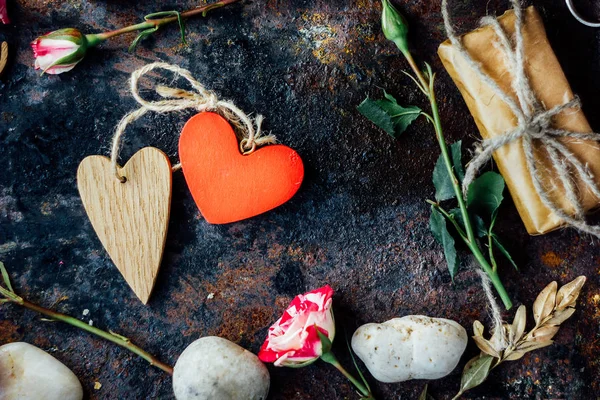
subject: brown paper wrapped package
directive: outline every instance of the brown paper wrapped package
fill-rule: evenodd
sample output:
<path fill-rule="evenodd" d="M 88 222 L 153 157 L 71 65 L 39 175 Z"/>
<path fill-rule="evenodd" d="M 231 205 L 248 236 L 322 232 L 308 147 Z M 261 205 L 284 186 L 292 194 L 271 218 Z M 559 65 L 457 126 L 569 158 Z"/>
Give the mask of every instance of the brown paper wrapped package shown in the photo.
<path fill-rule="evenodd" d="M 517 124 L 516 118 L 509 108 L 470 68 L 448 40 L 439 47 L 438 53 L 445 67 L 459 89 L 484 139 L 494 137 L 513 130 Z M 525 9 L 523 30 L 525 59 L 525 69 L 533 90 L 547 109 L 563 104 L 573 98 L 573 93 L 547 38 L 541 17 L 534 8 Z M 502 147 L 494 153 L 494 159 L 507 184 L 511 195 L 528 232 L 533 235 L 546 233 L 563 226 L 564 222 L 544 205 L 533 185 L 521 144 L 519 140 Z M 497 37 L 491 27 L 483 27 L 463 36 L 463 45 L 475 61 L 480 63 L 484 72 L 497 82 L 502 89 L 516 98 L 511 86 L 512 75 L 505 61 L 505 54 L 493 44 Z M 554 203 L 572 215 L 574 207 L 565 199 L 563 186 L 547 160 L 547 155 L 542 148 L 536 148 L 536 156 L 543 164 L 543 184 L 548 189 Z M 588 167 L 595 177 L 600 177 L 600 149 L 595 142 L 570 139 L 560 139 Z M 592 132 L 582 110 L 568 110 L 554 117 L 555 127 L 575 132 Z M 600 201 L 580 181 L 576 181 L 583 207 L 588 211 L 598 206 Z M 515 33 L 515 16 L 513 11 L 508 11 L 498 20 L 509 36 Z"/>

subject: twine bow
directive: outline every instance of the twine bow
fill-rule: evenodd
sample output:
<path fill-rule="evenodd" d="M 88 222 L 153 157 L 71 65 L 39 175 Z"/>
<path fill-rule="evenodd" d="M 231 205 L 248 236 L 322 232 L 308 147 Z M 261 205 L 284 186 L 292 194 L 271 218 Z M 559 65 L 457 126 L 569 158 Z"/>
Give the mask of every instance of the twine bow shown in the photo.
<path fill-rule="evenodd" d="M 263 115 L 258 115 L 253 119 L 236 106 L 232 102 L 219 99 L 215 93 L 207 89 L 193 77 L 190 71 L 177 66 L 161 62 L 156 62 L 147 65 L 133 72 L 130 81 L 130 89 L 133 96 L 141 107 L 125 115 L 118 124 L 112 141 L 111 162 L 116 177 L 123 183 L 127 180 L 119 173 L 118 158 L 122 136 L 127 126 L 143 116 L 149 111 L 164 113 L 179 111 L 187 109 L 195 109 L 199 112 L 208 111 L 217 112 L 230 122 L 241 136 L 240 151 L 246 155 L 252 153 L 259 146 L 276 142 L 276 137 L 272 135 L 263 135 L 261 129 Z M 143 99 L 139 92 L 138 83 L 140 79 L 154 69 L 165 69 L 186 80 L 194 90 L 192 91 L 160 85 L 156 86 L 155 90 L 164 100 L 150 101 Z M 181 165 L 177 164 L 173 166 L 173 171 L 180 169 Z"/>
<path fill-rule="evenodd" d="M 505 61 L 513 75 L 512 88 L 517 96 L 516 100 L 501 89 L 497 83 L 483 71 L 479 63 L 472 58 L 452 26 L 448 9 L 448 0 L 442 0 L 442 11 L 446 32 L 452 44 L 469 66 L 485 84 L 489 86 L 502 101 L 506 103 L 517 119 L 518 123 L 516 128 L 501 135 L 484 140 L 478 146 L 475 156 L 468 165 L 462 185 L 462 189 L 465 196 L 469 187 L 482 167 L 490 160 L 494 152 L 505 145 L 520 140 L 525 155 L 527 168 L 532 178 L 533 184 L 544 205 L 556 215 L 568 224 L 584 232 L 600 237 L 600 226 L 589 225 L 584 219 L 584 211 L 574 180 L 574 171 L 593 194 L 600 200 L 600 189 L 588 167 L 581 162 L 564 144 L 560 139 L 565 138 L 600 141 L 600 135 L 596 133 L 573 132 L 554 128 L 553 117 L 568 110 L 579 109 L 581 105 L 580 100 L 576 97 L 568 102 L 547 110 L 537 98 L 526 75 L 523 36 L 522 32 L 523 14 L 518 0 L 511 0 L 515 15 L 515 45 L 513 46 L 507 34 L 495 17 L 484 17 L 481 21 L 482 26 L 491 26 L 498 38 L 496 45 L 505 53 Z M 556 171 L 565 191 L 566 198 L 574 209 L 574 216 L 570 215 L 554 203 L 543 183 L 539 165 L 534 152 L 534 143 L 545 150 L 549 157 L 552 168 Z"/>

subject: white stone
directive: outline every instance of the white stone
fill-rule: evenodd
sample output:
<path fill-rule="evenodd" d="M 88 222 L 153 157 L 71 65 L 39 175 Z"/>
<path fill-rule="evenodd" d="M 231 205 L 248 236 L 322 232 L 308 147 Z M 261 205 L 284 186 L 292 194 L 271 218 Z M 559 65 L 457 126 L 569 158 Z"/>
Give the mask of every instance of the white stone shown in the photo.
<path fill-rule="evenodd" d="M 186 348 L 180 356 L 174 367 L 173 386 L 175 396 L 177 400 L 265 400 L 269 391 L 270 379 L 268 371 L 263 363 L 259 360 L 257 356 L 234 343 L 219 337 L 204 337 L 195 341 Z"/>
<path fill-rule="evenodd" d="M 78 379 L 71 370 L 51 355 L 32 345 L 22 342 L 16 342 L 0 346 L 0 400 L 30 400 L 34 399 L 55 400 L 80 400 L 84 397 L 82 387 Z"/>
<path fill-rule="evenodd" d="M 386 383 L 400 382 L 412 379 L 437 379 L 448 375 L 457 365 L 466 347 L 468 340 L 467 333 L 461 325 L 454 321 L 446 319 L 412 315 L 399 318 L 395 318 L 380 324 L 370 323 L 362 326 L 357 329 L 352 338 L 352 349 L 364 363 L 375 379 Z"/>

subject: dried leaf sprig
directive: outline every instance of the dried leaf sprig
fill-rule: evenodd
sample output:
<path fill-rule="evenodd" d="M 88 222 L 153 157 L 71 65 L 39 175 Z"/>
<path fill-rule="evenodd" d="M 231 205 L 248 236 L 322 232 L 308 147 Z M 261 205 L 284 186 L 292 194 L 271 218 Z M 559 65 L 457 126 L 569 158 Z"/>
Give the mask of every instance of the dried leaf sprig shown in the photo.
<path fill-rule="evenodd" d="M 561 324 L 573 315 L 579 294 L 586 280 L 586 276 L 580 276 L 559 289 L 556 281 L 552 282 L 543 289 L 537 297 L 533 305 L 533 314 L 535 325 L 529 332 L 525 333 L 527 319 L 526 314 L 526 308 L 523 304 L 518 308 L 512 324 L 504 324 L 501 328 L 496 330 L 489 340 L 484 337 L 484 325 L 476 320 L 473 325 L 474 334 L 473 339 L 482 353 L 467 363 L 463 371 L 460 390 L 454 399 L 458 399 L 464 392 L 477 386 L 486 380 L 491 370 L 505 361 L 513 361 L 521 358 L 527 353 L 551 345 L 554 337 L 558 331 Z"/>

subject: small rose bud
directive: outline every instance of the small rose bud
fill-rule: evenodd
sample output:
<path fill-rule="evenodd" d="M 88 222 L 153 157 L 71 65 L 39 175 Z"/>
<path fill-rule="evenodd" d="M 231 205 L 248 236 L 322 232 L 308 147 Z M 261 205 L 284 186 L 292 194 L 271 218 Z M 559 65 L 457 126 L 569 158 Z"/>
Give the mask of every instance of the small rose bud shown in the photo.
<path fill-rule="evenodd" d="M 8 16 L 7 8 L 6 4 L 6 0 L 0 0 L 0 22 L 2 22 L 4 24 L 9 24 L 10 22 L 10 20 Z"/>
<path fill-rule="evenodd" d="M 87 37 L 78 30 L 71 28 L 67 28 L 51 32 L 38 38 L 31 43 L 35 59 L 35 69 L 41 69 L 43 73 L 54 74 L 58 74 L 69 71 L 75 67 L 84 57 L 89 46 Z"/>
<path fill-rule="evenodd" d="M 406 20 L 388 0 L 382 0 L 382 29 L 384 34 L 387 39 L 393 41 L 400 50 L 404 53 L 408 53 L 408 24 Z"/>
<path fill-rule="evenodd" d="M 335 334 L 335 327 L 333 313 L 331 307 L 332 303 L 333 289 L 327 285 L 323 287 L 304 294 L 296 296 L 281 318 L 269 329 L 267 338 L 262 346 L 258 355 L 259 359 L 264 362 L 272 362 L 276 366 L 302 367 L 319 359 L 324 354 L 323 342 L 319 336 L 319 332 L 333 342 Z"/>

